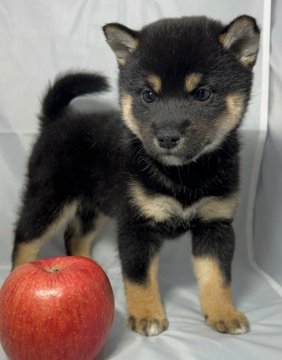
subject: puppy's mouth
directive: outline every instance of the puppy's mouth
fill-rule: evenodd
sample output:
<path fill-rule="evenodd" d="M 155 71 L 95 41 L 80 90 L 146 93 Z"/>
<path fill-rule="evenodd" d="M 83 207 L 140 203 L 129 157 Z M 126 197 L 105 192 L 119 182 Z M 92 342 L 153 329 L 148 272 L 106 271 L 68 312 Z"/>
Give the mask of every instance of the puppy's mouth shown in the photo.
<path fill-rule="evenodd" d="M 186 138 L 181 138 L 177 145 L 171 148 L 165 148 L 161 146 L 157 143 L 155 139 L 149 138 L 144 138 L 143 144 L 145 148 L 147 153 L 160 163 L 166 166 L 181 166 L 186 165 L 197 160 L 201 155 L 206 144 L 197 140 L 190 138 L 188 142 Z"/>
<path fill-rule="evenodd" d="M 162 164 L 170 166 L 181 166 L 186 164 L 187 162 L 188 161 L 180 157 L 173 155 L 161 155 L 159 158 L 159 160 Z"/>
<path fill-rule="evenodd" d="M 178 148 L 170 149 L 159 149 L 161 148 L 154 149 L 152 154 L 155 159 L 159 162 L 166 166 L 181 166 L 187 164 L 193 159 L 187 158 L 187 155 L 182 147 L 176 147 Z"/>
<path fill-rule="evenodd" d="M 183 148 L 181 152 L 182 145 L 182 141 L 180 141 L 180 143 L 175 146 L 171 148 L 166 148 L 162 147 L 154 138 L 153 144 L 154 143 L 153 151 L 153 155 L 158 161 L 164 165 L 169 166 L 180 166 L 185 164 L 186 162 L 185 158 L 182 156 Z"/>
<path fill-rule="evenodd" d="M 153 157 L 158 161 L 164 165 L 169 166 L 181 166 L 186 165 L 193 162 L 196 162 L 198 159 L 200 157 L 207 152 L 208 152 L 208 148 L 206 151 L 207 146 L 200 146 L 200 143 L 199 146 L 190 148 L 191 149 L 185 147 L 181 147 L 178 149 L 169 150 L 163 151 L 158 151 L 153 154 Z"/>

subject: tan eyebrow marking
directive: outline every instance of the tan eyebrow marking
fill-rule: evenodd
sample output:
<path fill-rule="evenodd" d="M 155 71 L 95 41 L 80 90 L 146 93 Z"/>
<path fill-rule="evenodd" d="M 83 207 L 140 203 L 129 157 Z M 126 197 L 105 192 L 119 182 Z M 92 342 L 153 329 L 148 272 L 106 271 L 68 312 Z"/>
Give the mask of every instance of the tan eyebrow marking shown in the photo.
<path fill-rule="evenodd" d="M 155 74 L 150 74 L 147 78 L 147 80 L 152 88 L 153 91 L 158 94 L 161 90 L 161 80 L 159 76 Z"/>
<path fill-rule="evenodd" d="M 185 77 L 184 86 L 184 90 L 188 92 L 191 92 L 196 89 L 196 88 L 200 82 L 203 76 L 201 73 L 191 73 Z"/>

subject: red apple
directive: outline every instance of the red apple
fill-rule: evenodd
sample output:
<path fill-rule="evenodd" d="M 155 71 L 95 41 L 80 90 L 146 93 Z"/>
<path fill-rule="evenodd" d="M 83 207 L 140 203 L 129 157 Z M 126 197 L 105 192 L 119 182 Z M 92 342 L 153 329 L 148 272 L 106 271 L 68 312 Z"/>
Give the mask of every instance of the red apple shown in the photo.
<path fill-rule="evenodd" d="M 98 264 L 88 258 L 76 256 L 45 259 L 25 264 L 16 269 L 9 275 L 0 291 L 0 337 L 1 343 L 10 360 L 93 360 L 102 348 L 110 331 L 114 314 L 114 298 L 112 289 L 106 274 Z"/>

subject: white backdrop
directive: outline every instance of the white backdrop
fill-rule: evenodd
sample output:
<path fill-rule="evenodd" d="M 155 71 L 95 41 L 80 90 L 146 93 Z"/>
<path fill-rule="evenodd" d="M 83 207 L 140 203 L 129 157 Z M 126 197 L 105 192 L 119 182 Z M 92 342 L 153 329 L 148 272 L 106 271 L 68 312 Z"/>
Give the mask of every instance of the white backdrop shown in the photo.
<path fill-rule="evenodd" d="M 93 256 L 108 273 L 115 292 L 116 304 L 116 315 L 111 335 L 99 359 L 186 359 L 266 359 L 282 359 L 282 304 L 281 225 L 279 213 L 282 194 L 280 187 L 281 179 L 281 116 L 279 97 L 282 85 L 280 63 L 282 49 L 279 38 L 282 28 L 277 22 L 278 12 L 282 7 L 278 2 L 273 4 L 273 23 L 271 65 L 271 105 L 269 121 L 269 132 L 261 168 L 260 164 L 267 126 L 269 23 L 270 0 L 198 0 L 91 0 L 1 0 L 0 5 L 0 213 L 0 278 L 2 283 L 9 270 L 14 226 L 27 158 L 37 130 L 36 114 L 39 110 L 40 98 L 47 83 L 61 71 L 80 68 L 101 71 L 111 79 L 113 91 L 105 97 L 112 105 L 117 106 L 116 88 L 117 70 L 115 58 L 105 41 L 100 27 L 106 23 L 116 21 L 137 29 L 147 23 L 163 17 L 190 15 L 206 15 L 227 22 L 244 13 L 254 16 L 262 27 L 262 45 L 255 71 L 254 89 L 248 113 L 242 128 L 243 149 L 242 154 L 242 186 L 241 199 L 235 223 L 237 238 L 237 245 L 234 262 L 233 283 L 235 303 L 249 317 L 252 327 L 251 333 L 241 336 L 220 335 L 203 324 L 191 263 L 189 235 L 167 244 L 161 256 L 160 279 L 162 296 L 170 322 L 169 330 L 157 338 L 143 338 L 127 329 L 125 322 L 124 296 L 115 241 L 114 223 L 103 231 L 93 250 Z M 42 257 L 64 254 L 62 238 L 58 236 L 45 247 L 41 254 Z M 93 101 L 88 97 L 83 103 L 87 106 Z M 255 199 L 257 182 L 259 182 L 257 201 Z M 5 359 L 4 353 L 0 351 L 0 360 Z"/>

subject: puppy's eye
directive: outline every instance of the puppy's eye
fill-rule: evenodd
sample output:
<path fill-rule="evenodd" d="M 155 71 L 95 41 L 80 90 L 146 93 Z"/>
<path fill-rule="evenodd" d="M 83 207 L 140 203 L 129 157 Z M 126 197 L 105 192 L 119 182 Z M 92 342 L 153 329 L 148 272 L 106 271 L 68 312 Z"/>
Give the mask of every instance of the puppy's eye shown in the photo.
<path fill-rule="evenodd" d="M 211 95 L 211 93 L 208 89 L 202 88 L 200 88 L 196 91 L 195 96 L 196 100 L 201 101 L 205 101 L 209 99 Z"/>
<path fill-rule="evenodd" d="M 157 98 L 155 94 L 152 90 L 147 90 L 143 91 L 142 95 L 143 99 L 146 103 L 150 103 L 155 102 Z"/>

